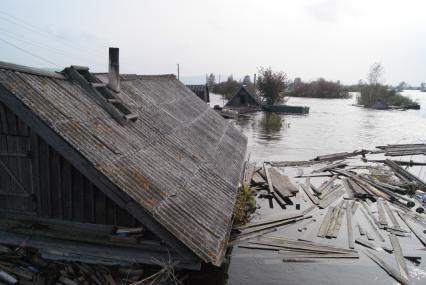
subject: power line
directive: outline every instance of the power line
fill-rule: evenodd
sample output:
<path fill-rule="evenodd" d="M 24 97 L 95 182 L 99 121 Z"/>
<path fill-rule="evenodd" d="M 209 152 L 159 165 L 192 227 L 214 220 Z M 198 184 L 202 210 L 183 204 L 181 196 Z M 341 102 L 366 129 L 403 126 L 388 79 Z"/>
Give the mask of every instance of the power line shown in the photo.
<path fill-rule="evenodd" d="M 64 56 L 69 56 L 80 59 L 84 59 L 83 58 L 80 53 L 78 55 L 77 53 L 73 54 L 72 53 L 62 49 L 57 48 L 53 46 L 48 45 L 38 42 L 34 40 L 18 34 L 10 32 L 6 30 L 0 28 L 0 36 L 2 32 L 3 33 L 7 33 L 4 36 L 10 37 L 16 40 L 28 43 L 37 47 L 43 48 L 44 49 L 48 49 Z M 91 61 L 93 60 L 97 62 L 97 63 L 101 63 L 101 61 L 95 57 L 86 57 L 88 58 L 83 61 Z"/>
<path fill-rule="evenodd" d="M 86 46 L 79 45 L 66 40 L 59 37 L 51 34 L 40 28 L 30 23 L 24 21 L 16 17 L 5 12 L 0 10 L 0 14 L 4 14 L 2 15 L 4 16 L 0 15 L 0 19 L 18 26 L 25 29 L 39 34 L 45 37 L 49 37 L 49 38 L 58 42 L 69 48 L 72 48 L 85 49 L 93 55 L 98 55 L 99 48 L 97 52 L 93 49 L 89 48 Z"/>
<path fill-rule="evenodd" d="M 2 41 L 7 44 L 13 47 L 14 47 L 19 50 L 28 54 L 45 62 L 55 66 L 58 67 L 62 67 L 55 63 L 44 58 L 31 52 L 16 45 L 2 38 L 0 38 L 0 41 Z"/>

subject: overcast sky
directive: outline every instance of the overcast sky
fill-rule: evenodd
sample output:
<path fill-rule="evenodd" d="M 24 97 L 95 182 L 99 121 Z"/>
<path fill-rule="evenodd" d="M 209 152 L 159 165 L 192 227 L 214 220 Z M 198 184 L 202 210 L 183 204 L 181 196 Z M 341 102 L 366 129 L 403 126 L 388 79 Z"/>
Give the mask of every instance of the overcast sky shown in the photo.
<path fill-rule="evenodd" d="M 300 0 L 296 1 L 272 0 L 253 1 L 247 0 L 154 0 L 127 1 L 59 0 L 1 0 L 0 11 L 0 60 L 31 66 L 58 68 L 73 64 L 86 65 L 95 71 L 107 71 L 107 46 L 120 47 L 120 72 L 145 74 L 176 73 L 176 64 L 180 63 L 182 76 L 202 76 L 210 72 L 217 74 L 232 74 L 237 78 L 246 74 L 252 75 L 261 66 L 270 66 L 274 69 L 285 71 L 289 78 L 300 77 L 305 80 L 311 80 L 321 77 L 346 83 L 355 83 L 360 79 L 365 79 L 370 65 L 377 61 L 384 65 L 386 83 L 393 84 L 403 81 L 416 85 L 426 80 L 426 2 L 419 0 Z"/>

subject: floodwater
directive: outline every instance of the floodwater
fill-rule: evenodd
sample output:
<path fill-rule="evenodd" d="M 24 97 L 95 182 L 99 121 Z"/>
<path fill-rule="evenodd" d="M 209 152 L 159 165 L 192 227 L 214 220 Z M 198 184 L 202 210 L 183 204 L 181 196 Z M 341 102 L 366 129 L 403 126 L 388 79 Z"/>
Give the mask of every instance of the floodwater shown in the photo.
<path fill-rule="evenodd" d="M 399 143 L 426 143 L 426 94 L 418 91 L 405 91 L 404 94 L 418 101 L 424 109 L 419 110 L 393 111 L 369 110 L 352 105 L 356 99 L 328 99 L 290 98 L 288 105 L 305 105 L 310 107 L 310 114 L 306 116 L 281 115 L 284 123 L 279 131 L 269 131 L 262 128 L 260 123 L 265 113 L 257 112 L 244 119 L 232 121 L 248 137 L 248 149 L 251 161 L 282 161 L 310 159 L 323 154 L 361 149 L 372 149 L 379 145 Z M 208 284 L 248 285 L 263 284 L 273 285 L 278 284 L 398 284 L 395 280 L 365 256 L 360 254 L 360 259 L 355 261 L 337 259 L 318 262 L 296 263 L 284 263 L 276 253 L 239 248 L 234 246 L 228 272 L 220 282 L 209 280 Z M 426 284 L 426 251 L 422 250 L 423 261 L 419 267 L 407 262 L 413 284 Z M 270 209 L 267 201 L 258 200 L 258 215 L 280 214 L 281 208 Z M 418 254 L 419 244 L 401 238 L 400 240 L 404 253 Z M 298 224 L 281 229 L 273 235 L 298 238 Z M 211 106 L 224 104 L 220 95 L 211 94 Z M 418 177 L 425 179 L 426 168 L 418 168 Z M 397 269 L 394 257 L 390 255 L 387 262 Z M 346 239 L 342 245 L 336 240 L 329 240 L 331 244 L 345 246 Z M 415 159 L 422 162 L 426 160 L 424 156 Z"/>

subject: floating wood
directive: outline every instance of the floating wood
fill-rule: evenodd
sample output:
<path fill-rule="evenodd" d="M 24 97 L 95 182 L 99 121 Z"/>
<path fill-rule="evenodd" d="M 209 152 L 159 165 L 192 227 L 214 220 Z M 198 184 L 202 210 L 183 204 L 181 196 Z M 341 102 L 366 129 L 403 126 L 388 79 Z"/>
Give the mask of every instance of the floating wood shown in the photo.
<path fill-rule="evenodd" d="M 270 179 L 273 185 L 274 190 L 283 198 L 287 198 L 293 196 L 293 193 L 297 193 L 299 191 L 291 182 L 288 176 L 282 174 L 277 170 L 274 168 L 269 168 L 268 170 L 270 177 Z"/>
<path fill-rule="evenodd" d="M 290 213 L 269 217 L 265 217 L 257 221 L 251 222 L 245 225 L 234 227 L 234 229 L 239 230 L 243 230 L 248 228 L 262 226 L 268 224 L 275 223 L 291 219 L 294 219 L 303 216 L 303 214 L 294 212 L 296 213 Z"/>
<path fill-rule="evenodd" d="M 357 224 L 357 226 L 359 230 L 360 235 L 362 236 L 366 235 L 365 231 L 364 230 L 361 226 L 362 225 Z"/>
<path fill-rule="evenodd" d="M 319 237 L 325 237 L 327 229 L 328 229 L 333 213 L 333 212 L 335 208 L 333 207 L 329 207 L 326 214 L 323 219 L 317 235 Z"/>
<path fill-rule="evenodd" d="M 352 249 L 354 248 L 353 230 L 352 221 L 352 209 L 354 202 L 355 201 L 351 201 L 347 203 L 346 210 L 347 225 L 348 237 L 348 247 Z"/>
<path fill-rule="evenodd" d="M 387 201 L 384 201 L 383 206 L 387 214 L 391 221 L 391 222 L 395 228 L 400 228 L 399 222 L 398 222 L 396 218 Z"/>
<path fill-rule="evenodd" d="M 356 238 L 358 239 L 355 239 L 355 242 L 359 244 L 369 248 L 380 252 L 385 251 L 389 253 L 392 253 L 393 251 L 393 249 L 383 245 L 378 245 L 360 238 Z"/>
<path fill-rule="evenodd" d="M 259 173 L 255 172 L 252 177 L 252 183 L 256 185 L 258 185 L 265 184 L 266 182 L 265 180 Z"/>
<path fill-rule="evenodd" d="M 266 179 L 268 184 L 269 193 L 274 193 L 274 189 L 272 180 L 271 180 L 269 172 L 269 168 L 267 168 L 265 162 L 263 165 L 263 170 L 265 174 Z M 260 174 L 260 171 L 259 172 Z"/>
<path fill-rule="evenodd" d="M 382 236 L 376 227 L 374 223 L 371 219 L 371 218 L 363 208 L 361 208 L 361 211 L 364 215 L 366 219 L 375 233 L 378 238 L 383 242 L 385 241 L 384 237 Z"/>
<path fill-rule="evenodd" d="M 317 205 L 319 202 L 318 198 L 314 196 L 312 192 L 310 191 L 306 185 L 302 184 L 300 184 L 300 186 L 302 189 L 306 194 L 313 204 Z"/>
<path fill-rule="evenodd" d="M 329 229 L 326 236 L 336 238 L 338 235 L 343 219 L 343 217 L 346 211 L 345 208 L 345 201 L 342 201 L 339 206 L 339 211 L 334 224 L 332 228 Z"/>
<path fill-rule="evenodd" d="M 399 271 L 403 278 L 407 280 L 410 280 L 409 276 L 409 272 L 403 256 L 403 253 L 399 242 L 397 237 L 395 235 L 391 234 L 390 234 L 389 238 L 394 251 L 394 254 L 398 265 Z"/>
<path fill-rule="evenodd" d="M 333 184 L 333 183 L 337 178 L 338 176 L 337 175 L 333 175 L 330 179 L 326 181 L 318 188 L 318 192 L 322 192 Z"/>
<path fill-rule="evenodd" d="M 379 198 L 376 203 L 377 205 L 379 221 L 380 224 L 386 226 L 388 225 L 388 223 L 386 219 L 386 216 L 385 211 L 383 207 L 383 200 L 380 198 Z"/>
<path fill-rule="evenodd" d="M 312 172 L 312 173 L 316 173 L 325 172 L 335 168 L 339 168 L 347 165 L 344 161 L 340 161 L 335 163 L 329 164 L 321 168 L 317 169 L 313 171 Z"/>
<path fill-rule="evenodd" d="M 377 264 L 391 276 L 396 280 L 402 284 L 404 285 L 408 285 L 409 283 L 409 281 L 402 277 L 402 275 L 386 263 L 376 255 L 370 251 L 368 250 L 363 250 L 364 253 L 372 260 Z"/>
<path fill-rule="evenodd" d="M 405 215 L 400 212 L 398 212 L 398 214 L 400 217 L 408 227 L 414 234 L 423 245 L 424 246 L 426 247 L 426 239 L 421 232 L 420 232 L 410 223 Z"/>
<path fill-rule="evenodd" d="M 341 189 L 337 189 L 339 190 L 332 191 L 334 192 L 332 193 L 324 199 L 319 202 L 318 205 L 319 207 L 323 209 L 327 207 L 334 202 L 343 195 L 344 195 L 345 191 Z"/>

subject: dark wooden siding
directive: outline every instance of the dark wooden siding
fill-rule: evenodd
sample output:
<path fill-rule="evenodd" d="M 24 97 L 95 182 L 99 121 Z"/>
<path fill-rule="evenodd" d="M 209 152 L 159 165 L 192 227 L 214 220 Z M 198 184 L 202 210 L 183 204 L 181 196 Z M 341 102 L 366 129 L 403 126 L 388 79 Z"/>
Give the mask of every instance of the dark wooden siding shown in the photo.
<path fill-rule="evenodd" d="M 129 226 L 137 225 L 136 220 L 124 210 L 107 197 L 83 175 L 66 160 L 20 120 L 4 105 L 0 102 L 0 210 L 35 215 L 41 217 L 89 223 Z"/>
<path fill-rule="evenodd" d="M 234 96 L 231 99 L 226 105 L 226 106 L 233 107 L 259 107 L 259 103 L 245 90 L 244 89 L 240 89 L 238 93 Z"/>

